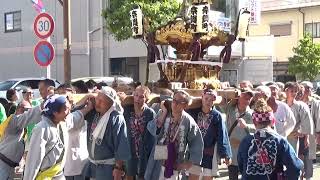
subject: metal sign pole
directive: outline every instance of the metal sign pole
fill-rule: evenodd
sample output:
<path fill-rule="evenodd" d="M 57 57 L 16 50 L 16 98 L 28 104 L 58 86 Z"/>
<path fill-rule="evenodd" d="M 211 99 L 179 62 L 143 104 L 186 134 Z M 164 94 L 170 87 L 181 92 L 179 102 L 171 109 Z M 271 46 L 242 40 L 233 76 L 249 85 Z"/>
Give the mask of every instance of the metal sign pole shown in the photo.
<path fill-rule="evenodd" d="M 67 83 L 71 81 L 71 57 L 70 40 L 70 32 L 68 31 L 71 31 L 70 26 L 70 21 L 69 4 L 70 0 L 63 0 L 63 28 L 64 40 L 63 45 L 64 43 L 64 79 L 65 83 Z"/>
<path fill-rule="evenodd" d="M 51 77 L 51 64 L 49 64 L 46 68 L 47 75 L 46 76 L 49 80 Z M 47 41 L 50 43 L 51 43 L 51 37 L 48 37 Z"/>
<path fill-rule="evenodd" d="M 51 43 L 51 39 L 50 37 L 52 34 L 54 30 L 54 21 L 51 15 L 47 13 L 40 13 L 35 19 L 33 24 L 33 28 L 36 35 L 37 36 L 41 39 L 45 40 L 47 41 L 40 41 L 36 46 L 34 50 L 34 57 L 37 63 L 41 66 L 46 66 L 46 76 L 47 78 L 51 78 L 51 68 L 50 64 L 52 61 L 54 57 L 54 49 Z M 43 50 L 43 47 L 47 47 L 45 48 Z M 48 57 L 45 56 L 48 55 Z"/>

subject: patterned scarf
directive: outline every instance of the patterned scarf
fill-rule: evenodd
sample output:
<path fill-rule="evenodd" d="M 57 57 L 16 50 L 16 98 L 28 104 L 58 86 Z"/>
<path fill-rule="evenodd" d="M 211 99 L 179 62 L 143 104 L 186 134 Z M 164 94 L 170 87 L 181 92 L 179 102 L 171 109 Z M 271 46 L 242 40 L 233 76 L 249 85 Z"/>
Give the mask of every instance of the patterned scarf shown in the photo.
<path fill-rule="evenodd" d="M 134 150 L 137 157 L 139 158 L 140 154 L 139 152 L 139 148 L 143 139 L 143 135 L 146 125 L 145 117 L 142 115 L 137 115 L 133 112 L 132 111 L 130 118 L 130 127 L 133 140 L 134 144 Z"/>
<path fill-rule="evenodd" d="M 200 112 L 198 115 L 198 119 L 197 117 L 198 122 L 199 123 L 197 123 L 199 127 L 203 138 L 204 138 L 211 123 L 212 119 L 211 116 L 213 115 L 202 113 L 204 112 Z"/>
<path fill-rule="evenodd" d="M 166 145 L 168 145 L 174 137 L 177 131 L 178 131 L 179 123 L 172 120 L 174 119 L 170 118 L 170 122 L 166 137 L 165 142 Z M 177 138 L 176 137 L 175 142 L 177 142 Z"/>

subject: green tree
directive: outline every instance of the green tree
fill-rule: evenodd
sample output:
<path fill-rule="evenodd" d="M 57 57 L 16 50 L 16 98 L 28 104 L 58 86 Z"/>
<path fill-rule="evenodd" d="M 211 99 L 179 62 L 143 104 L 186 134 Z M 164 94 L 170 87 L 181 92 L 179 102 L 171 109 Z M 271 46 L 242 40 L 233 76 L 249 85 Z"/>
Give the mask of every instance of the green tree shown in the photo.
<path fill-rule="evenodd" d="M 316 76 L 320 74 L 320 44 L 317 44 L 313 43 L 311 36 L 307 35 L 302 39 L 299 42 L 298 46 L 293 48 L 294 56 L 289 58 L 289 65 L 288 69 L 290 74 L 299 76 L 304 80 L 308 80 L 313 81 L 316 77 Z"/>
<path fill-rule="evenodd" d="M 129 12 L 133 9 L 134 5 L 140 5 L 143 12 L 145 18 L 149 23 L 148 27 L 147 32 L 151 32 L 170 21 L 174 19 L 174 17 L 178 14 L 181 4 L 176 0 L 110 0 L 110 7 L 103 11 L 102 15 L 106 20 L 107 28 L 113 35 L 118 41 L 129 39 L 132 35 L 130 17 Z"/>

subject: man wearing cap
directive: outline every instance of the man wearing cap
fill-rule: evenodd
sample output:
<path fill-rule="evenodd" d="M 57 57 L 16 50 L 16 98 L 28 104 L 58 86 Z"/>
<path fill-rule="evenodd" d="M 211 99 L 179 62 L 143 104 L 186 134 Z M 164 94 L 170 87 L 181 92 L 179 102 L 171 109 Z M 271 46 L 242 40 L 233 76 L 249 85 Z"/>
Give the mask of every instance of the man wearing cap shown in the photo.
<path fill-rule="evenodd" d="M 147 167 L 145 179 L 162 180 L 168 179 L 175 180 L 180 178 L 181 174 L 189 170 L 194 165 L 200 165 L 202 159 L 203 149 L 203 139 L 199 128 L 194 120 L 185 110 L 190 103 L 191 105 L 191 98 L 189 94 L 182 90 L 177 90 L 174 94 L 171 107 L 166 107 L 162 101 L 161 105 L 161 109 L 155 119 L 148 123 L 148 129 L 152 135 L 156 138 L 156 144 L 154 150 L 151 154 L 150 157 L 160 161 L 157 167 Z M 190 173 L 189 180 L 195 180 L 197 177 Z"/>
<path fill-rule="evenodd" d="M 228 165 L 231 163 L 231 157 L 232 157 L 230 144 L 227 130 L 223 119 L 221 113 L 214 108 L 214 103 L 221 100 L 221 96 L 217 96 L 217 91 L 210 89 L 204 89 L 202 96 L 202 103 L 201 107 L 195 109 L 191 109 L 187 111 L 195 120 L 199 127 L 203 138 L 204 145 L 203 156 L 202 161 L 200 166 L 196 165 L 192 166 L 189 171 L 191 174 L 198 175 L 198 178 L 202 176 L 204 180 L 212 180 L 213 176 L 216 176 L 218 169 L 213 166 L 213 158 L 218 155 L 218 157 L 223 158 L 225 163 Z"/>
<path fill-rule="evenodd" d="M 231 180 L 238 180 L 238 175 L 239 171 L 238 168 L 238 164 L 236 154 L 238 153 L 238 150 L 241 140 L 251 132 L 253 132 L 255 129 L 253 122 L 251 117 L 252 111 L 249 106 L 250 103 L 254 94 L 253 93 L 250 89 L 242 89 L 240 96 L 238 99 L 230 101 L 227 106 L 226 110 L 228 133 L 230 141 L 232 151 L 232 155 L 236 156 L 232 156 L 232 161 L 230 166 L 228 166 L 229 178 Z"/>
<path fill-rule="evenodd" d="M 40 105 L 40 102 L 35 100 L 33 100 L 33 91 L 32 89 L 28 87 L 28 88 L 23 89 L 22 93 L 23 97 L 22 105 L 23 104 L 29 104 L 30 107 L 35 107 Z M 26 129 L 27 129 L 27 135 L 26 148 L 26 152 L 28 151 L 30 139 L 32 134 L 32 131 L 35 126 L 35 124 L 31 123 L 33 124 L 28 125 Z"/>
<path fill-rule="evenodd" d="M 314 125 L 314 130 L 315 134 L 311 134 L 309 137 L 310 140 L 310 144 L 309 149 L 305 149 L 304 152 L 304 156 L 305 170 L 306 174 L 305 175 L 306 178 L 311 178 L 313 175 L 313 171 L 312 160 L 316 159 L 316 150 L 317 144 L 316 140 L 320 133 L 320 101 L 319 101 L 312 97 L 313 84 L 308 81 L 304 81 L 299 84 L 303 86 L 303 88 L 302 101 L 308 105 L 310 110 L 311 115 Z"/>
<path fill-rule="evenodd" d="M 252 90 L 253 88 L 253 86 L 251 82 L 246 80 L 239 83 L 239 88 L 242 89 L 248 89 Z"/>
<path fill-rule="evenodd" d="M 286 102 L 291 109 L 294 114 L 296 120 L 296 124 L 294 129 L 292 133 L 288 136 L 288 140 L 295 150 L 297 153 L 298 151 L 299 147 L 298 145 L 299 141 L 298 137 L 303 137 L 305 147 L 309 147 L 309 135 L 313 135 L 313 129 L 314 124 L 312 121 L 312 119 L 308 105 L 303 102 L 295 100 L 298 90 L 298 84 L 293 82 L 287 82 L 285 86 L 285 92 L 287 97 Z"/>
<path fill-rule="evenodd" d="M 260 86 L 256 88 L 257 94 L 257 95 L 260 94 L 260 98 L 261 97 L 266 100 L 268 104 L 272 109 L 276 120 L 275 123 L 275 128 L 276 132 L 286 138 L 292 131 L 294 128 L 296 121 L 294 115 L 289 106 L 285 103 L 277 100 L 276 98 L 278 94 L 279 87 L 274 83 L 268 84 L 268 86 Z"/>
<path fill-rule="evenodd" d="M 22 90 L 23 101 L 25 101 L 31 105 L 29 106 L 32 106 L 33 92 L 31 88 L 26 88 Z"/>
<path fill-rule="evenodd" d="M 133 105 L 128 105 L 124 107 L 124 116 L 126 120 L 128 131 L 128 136 L 130 144 L 131 156 L 132 158 L 126 162 L 126 170 L 127 180 L 139 179 L 143 179 L 145 171 L 151 150 L 154 144 L 154 138 L 147 129 L 147 124 L 155 118 L 155 112 L 150 108 L 146 104 L 150 94 L 149 88 L 145 86 L 138 86 L 135 90 L 133 94 L 133 98 L 134 100 Z"/>
<path fill-rule="evenodd" d="M 99 180 L 113 179 L 120 180 L 124 174 L 123 166 L 125 161 L 129 160 L 131 158 L 130 147 L 127 135 L 127 129 L 125 120 L 123 114 L 123 110 L 120 104 L 116 91 L 110 87 L 105 86 L 100 90 L 95 98 L 95 110 L 86 117 L 88 127 L 87 134 L 87 146 L 89 154 L 89 162 L 85 166 L 83 172 L 84 176 L 88 178 Z"/>

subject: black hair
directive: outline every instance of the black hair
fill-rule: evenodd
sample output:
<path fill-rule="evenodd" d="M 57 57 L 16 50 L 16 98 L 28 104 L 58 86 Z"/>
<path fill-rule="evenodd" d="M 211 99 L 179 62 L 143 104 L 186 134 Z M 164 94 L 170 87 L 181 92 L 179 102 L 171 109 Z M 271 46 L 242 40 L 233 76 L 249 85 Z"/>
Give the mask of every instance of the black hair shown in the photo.
<path fill-rule="evenodd" d="M 285 85 L 284 89 L 290 88 L 290 89 L 292 88 L 296 89 L 297 92 L 299 90 L 299 86 L 298 83 L 294 82 L 287 82 Z"/>
<path fill-rule="evenodd" d="M 97 83 L 93 80 L 91 79 L 85 83 L 87 85 L 88 89 L 93 89 Z"/>
<path fill-rule="evenodd" d="M 137 87 L 142 85 L 143 84 L 139 81 L 138 81 L 136 82 L 135 83 L 136 88 Z"/>
<path fill-rule="evenodd" d="M 16 90 L 12 89 L 8 89 L 10 90 L 7 90 L 6 94 L 6 98 L 10 101 L 13 101 L 13 97 L 16 93 Z"/>
<path fill-rule="evenodd" d="M 88 93 L 88 91 L 89 93 L 88 88 L 84 81 L 80 80 L 81 81 L 77 81 L 73 83 L 72 82 L 72 86 L 76 87 L 78 90 L 77 94 L 78 93 Z"/>
<path fill-rule="evenodd" d="M 49 79 L 44 79 L 40 81 L 40 83 L 44 83 L 45 86 L 48 87 L 52 86 L 55 87 L 55 84 L 53 80 Z"/>
<path fill-rule="evenodd" d="M 261 128 L 265 128 L 271 125 L 272 123 L 272 121 L 265 121 L 257 123 L 259 124 Z"/>
<path fill-rule="evenodd" d="M 160 95 L 164 95 L 173 96 L 174 92 L 169 89 L 161 89 L 160 91 Z"/>
<path fill-rule="evenodd" d="M 7 99 L 3 98 L 0 98 L 0 105 L 1 103 L 3 107 L 7 106 L 8 102 Z"/>
<path fill-rule="evenodd" d="M 57 89 L 57 90 L 61 89 L 65 89 L 70 88 L 68 89 L 73 89 L 73 86 L 69 83 L 63 83 L 65 84 L 61 84 Z"/>
<path fill-rule="evenodd" d="M 107 83 L 103 82 L 99 82 L 101 83 L 98 83 L 94 86 L 99 90 L 101 90 L 103 86 L 108 86 Z"/>
<path fill-rule="evenodd" d="M 264 85 L 267 86 L 275 85 L 277 84 L 273 82 L 269 82 Z"/>

